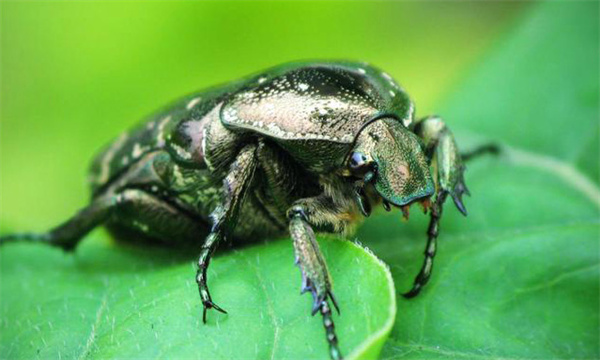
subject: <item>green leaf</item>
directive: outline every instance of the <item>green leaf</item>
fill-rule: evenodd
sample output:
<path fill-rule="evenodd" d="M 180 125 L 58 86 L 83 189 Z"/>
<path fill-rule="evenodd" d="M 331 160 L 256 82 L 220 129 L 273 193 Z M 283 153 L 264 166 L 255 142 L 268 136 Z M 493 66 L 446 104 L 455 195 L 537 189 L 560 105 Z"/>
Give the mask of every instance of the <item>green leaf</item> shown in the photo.
<path fill-rule="evenodd" d="M 209 282 L 214 300 L 228 311 L 228 316 L 211 310 L 206 326 L 201 323 L 201 304 L 194 279 L 195 265 L 187 254 L 164 249 L 117 246 L 96 233 L 81 245 L 76 254 L 65 254 L 58 250 L 29 244 L 12 244 L 2 249 L 0 256 L 2 274 L 1 291 L 2 295 L 0 357 L 15 359 L 52 358 L 60 359 L 91 358 L 151 358 L 248 359 L 327 358 L 328 350 L 320 315 L 309 316 L 313 300 L 310 295 L 299 296 L 300 276 L 298 268 L 293 265 L 293 249 L 288 239 L 233 251 L 214 258 L 209 271 Z M 342 351 L 350 359 L 370 359 L 376 357 L 391 329 L 396 309 L 393 283 L 388 268 L 370 253 L 354 243 L 325 238 L 320 243 L 334 280 L 342 315 L 334 317 Z"/>
<path fill-rule="evenodd" d="M 465 201 L 470 215 L 464 219 L 450 204 L 446 206 L 433 278 L 420 296 L 411 301 L 399 298 L 396 324 L 382 354 L 385 359 L 496 358 L 599 358 L 600 254 L 600 191 L 598 187 L 599 124 L 598 87 L 599 71 L 598 2 L 549 2 L 533 6 L 498 47 L 453 94 L 441 110 L 464 150 L 489 140 L 508 147 L 502 156 L 482 158 L 469 163 L 466 180 L 473 196 Z M 373 248 L 390 266 L 399 291 L 409 289 L 422 261 L 426 220 L 422 215 L 401 227 L 398 214 L 377 216 L 360 229 L 359 239 Z"/>
<path fill-rule="evenodd" d="M 11 230 L 43 231 L 65 219 L 86 203 L 89 195 L 84 176 L 87 163 L 102 145 L 147 114 L 181 95 L 233 79 L 282 62 L 306 58 L 344 58 L 368 61 L 386 69 L 403 71 L 397 76 L 423 106 L 457 76 L 458 71 L 481 51 L 503 22 L 521 7 L 516 4 L 403 3 L 357 2 L 243 2 L 233 5 L 229 2 L 37 2 L 1 1 L 1 55 L 0 208 L 3 234 Z M 217 333 L 216 323 L 196 326 L 200 315 L 199 297 L 192 284 L 195 260 L 168 250 L 109 247 L 104 236 L 94 235 L 85 239 L 74 257 L 37 246 L 11 246 L 0 250 L 0 357 L 59 357 L 65 358 L 82 357 L 109 357 L 102 342 L 118 341 L 125 350 L 112 353 L 115 357 L 137 356 L 167 348 L 169 336 L 173 345 L 189 352 L 192 335 L 195 358 L 222 342 L 223 352 L 238 350 L 240 354 L 269 354 L 275 331 L 268 317 L 252 324 L 243 321 L 269 308 L 247 304 L 238 312 L 233 298 L 238 290 L 250 300 L 262 295 L 248 283 L 236 281 L 229 285 L 219 268 L 235 261 L 245 265 L 242 255 L 221 256 L 210 266 L 210 282 L 215 300 L 231 313 L 226 317 L 213 312 L 208 318 L 222 326 L 235 326 L 235 320 L 242 320 L 243 335 L 267 336 L 264 341 L 248 346 L 232 337 L 232 333 Z M 370 298 L 380 295 L 389 282 L 374 273 L 379 266 L 362 266 L 369 257 L 359 252 L 358 259 L 347 259 L 348 245 L 324 243 L 343 315 L 334 317 L 343 351 L 367 358 L 374 358 L 389 326 L 391 300 Z M 265 282 L 271 276 L 281 277 L 271 283 L 291 290 L 272 297 L 282 322 L 288 315 L 298 318 L 292 346 L 279 348 L 277 357 L 298 357 L 311 351 L 326 356 L 321 319 L 309 317 L 310 295 L 298 296 L 300 280 L 289 243 L 242 250 L 261 253 Z M 117 312 L 132 314 L 126 325 L 117 326 L 117 315 L 113 337 L 101 337 L 113 330 L 106 317 Z M 262 254 L 270 246 L 287 246 L 274 260 Z M 232 270 L 251 277 L 254 270 L 236 267 Z M 156 298 L 158 308 L 143 306 Z M 428 81 L 423 81 L 422 68 L 428 68 Z M 451 42 L 454 38 L 465 40 L 458 47 Z M 435 16 L 435 26 L 422 26 Z M 99 309 L 100 323 L 94 327 Z M 446 57 L 431 56 L 443 51 Z M 159 338 L 154 338 L 153 323 Z M 362 271 L 361 278 L 351 277 Z M 92 328 L 98 339 L 91 338 Z"/>
<path fill-rule="evenodd" d="M 350 3 L 304 3 L 290 11 L 289 3 L 245 3 L 235 7 L 209 2 L 102 3 L 64 2 L 54 3 L 2 2 L 2 116 L 0 176 L 2 221 L 24 230 L 43 230 L 63 219 L 86 201 L 87 191 L 82 180 L 85 165 L 99 146 L 149 111 L 186 92 L 228 80 L 263 67 L 293 59 L 326 57 L 364 59 L 382 67 L 404 84 L 421 109 L 462 72 L 518 4 L 511 2 Z M 465 177 L 474 197 L 465 200 L 470 216 L 464 219 L 450 204 L 446 208 L 433 278 L 420 297 L 409 301 L 399 297 L 395 326 L 383 350 L 383 358 L 600 358 L 598 324 L 599 292 L 598 161 L 598 4 L 593 2 L 555 2 L 531 7 L 491 54 L 436 112 L 445 116 L 464 150 L 488 140 L 511 146 L 505 157 L 474 160 Z M 221 256 L 211 265 L 210 282 L 215 300 L 231 313 L 227 316 L 210 312 L 208 325 L 199 324 L 200 307 L 193 283 L 193 259 L 169 250 L 114 247 L 96 232 L 73 257 L 44 247 L 13 245 L 0 251 L 0 357 L 59 357 L 97 357 L 141 357 L 152 351 L 166 359 L 169 351 L 188 351 L 194 345 L 194 359 L 223 342 L 225 354 L 236 348 L 256 357 L 267 355 L 274 333 L 266 307 L 251 307 L 249 301 L 264 298 L 246 282 L 227 282 L 228 276 L 254 275 L 246 260 L 259 251 L 261 263 L 285 263 L 280 272 L 261 267 L 263 278 L 278 276 L 271 284 L 289 288 L 271 299 L 282 319 L 295 316 L 301 325 L 292 342 L 304 351 L 326 350 L 319 318 L 307 316 L 311 296 L 298 296 L 299 276 L 288 241 L 272 243 Z M 399 213 L 372 215 L 356 235 L 390 265 L 398 290 L 408 290 L 421 263 L 427 219 L 413 211 L 410 222 L 401 225 Z M 367 296 L 366 287 L 355 287 L 357 280 L 370 288 L 387 284 L 368 272 L 380 266 L 362 266 L 344 255 L 352 245 L 323 241 L 343 315 L 334 317 L 345 355 L 361 341 L 347 332 L 361 331 L 372 317 L 361 317 L 371 306 L 352 295 L 358 289 Z M 373 310 L 381 331 L 372 344 L 363 338 L 363 358 L 374 358 L 386 332 L 382 313 Z M 241 342 L 221 330 L 235 320 L 254 319 L 267 324 L 244 322 Z M 267 333 L 265 341 L 248 345 L 247 338 Z M 275 357 L 295 356 L 289 348 L 280 347 Z M 120 311 L 113 335 L 110 314 Z M 102 353 L 103 345 L 112 343 L 112 353 Z M 273 250 L 269 260 L 261 252 Z M 362 269 L 364 277 L 350 277 Z M 237 291 L 247 296 L 237 300 Z"/>

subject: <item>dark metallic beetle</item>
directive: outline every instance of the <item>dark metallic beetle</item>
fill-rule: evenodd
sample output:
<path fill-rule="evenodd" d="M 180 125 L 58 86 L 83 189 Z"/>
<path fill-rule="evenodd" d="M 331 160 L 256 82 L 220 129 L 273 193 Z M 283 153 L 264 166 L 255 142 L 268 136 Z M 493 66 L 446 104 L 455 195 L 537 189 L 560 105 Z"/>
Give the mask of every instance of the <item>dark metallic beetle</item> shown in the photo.
<path fill-rule="evenodd" d="M 242 241 L 280 236 L 290 231 L 297 261 L 302 273 L 302 290 L 312 292 L 314 300 L 312 313 L 321 312 L 332 359 L 340 358 L 329 302 L 337 308 L 326 265 L 312 231 L 348 233 L 361 217 L 369 215 L 373 206 L 380 204 L 389 211 L 392 205 L 401 208 L 406 218 L 410 204 L 420 203 L 431 215 L 424 263 L 407 298 L 416 295 L 429 279 L 435 255 L 439 221 L 445 199 L 450 195 L 461 212 L 467 214 L 460 197 L 467 192 L 463 179 L 463 164 L 452 134 L 439 117 L 428 117 L 415 122 L 413 104 L 404 90 L 385 73 L 367 64 L 344 62 L 318 63 L 294 63 L 276 67 L 246 79 L 207 90 L 181 100 L 115 140 L 93 162 L 90 175 L 93 197 L 90 204 L 71 219 L 47 233 L 10 235 L 0 238 L 1 243 L 18 240 L 40 241 L 71 251 L 91 229 L 101 224 L 132 230 L 167 243 L 194 242 L 201 246 L 196 279 L 204 309 L 203 322 L 209 308 L 224 312 L 211 298 L 207 284 L 207 267 L 218 244 L 225 238 Z"/>

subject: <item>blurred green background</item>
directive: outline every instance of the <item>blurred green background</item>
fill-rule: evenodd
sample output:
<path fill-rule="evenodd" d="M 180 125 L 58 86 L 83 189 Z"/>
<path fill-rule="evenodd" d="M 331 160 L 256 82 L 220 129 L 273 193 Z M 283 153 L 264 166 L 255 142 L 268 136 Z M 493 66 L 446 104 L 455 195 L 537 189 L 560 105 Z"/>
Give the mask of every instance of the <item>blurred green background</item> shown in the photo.
<path fill-rule="evenodd" d="M 89 199 L 85 178 L 88 161 L 102 145 L 149 113 L 184 94 L 290 60 L 307 59 L 349 59 L 367 61 L 384 69 L 405 87 L 416 103 L 418 115 L 441 113 L 465 150 L 490 139 L 508 147 L 502 157 L 481 159 L 469 164 L 466 180 L 474 196 L 465 200 L 470 216 L 465 220 L 451 205 L 446 207 L 434 277 L 422 295 L 409 302 L 398 296 L 393 329 L 382 353 L 383 359 L 412 358 L 497 358 L 528 359 L 600 357 L 600 225 L 599 40 L 598 1 L 418 2 L 309 2 L 16 2 L 0 2 L 0 230 L 44 230 L 71 215 Z M 35 321 L 37 313 L 14 310 L 33 306 L 35 299 L 20 300 L 30 282 L 45 281 L 56 285 L 69 278 L 74 287 L 102 283 L 102 265 L 147 268 L 143 251 L 103 246 L 104 234 L 95 232 L 84 244 L 75 263 L 85 271 L 81 278 L 68 272 L 70 258 L 34 247 L 8 247 L 0 253 L 2 284 L 0 332 L 22 316 Z M 365 222 L 355 237 L 390 265 L 397 292 L 408 288 L 421 263 L 426 218 L 414 210 L 409 223 L 401 224 L 397 213 L 377 213 Z M 29 260 L 48 260 L 49 276 L 38 278 Z M 341 254 L 332 250 L 326 255 L 339 278 L 349 263 L 333 263 Z M 336 297 L 347 300 L 355 291 L 344 281 L 335 285 L 348 291 Z M 235 258 L 224 254 L 212 267 L 235 263 Z M 183 279 L 189 274 L 183 267 L 170 275 Z M 120 282 L 119 274 L 109 278 L 113 287 Z M 338 321 L 350 321 L 348 315 L 342 315 Z M 10 352 L 20 348 L 13 341 Z M 26 334 L 36 340 L 35 331 Z M 110 334 L 110 323 L 103 330 Z"/>
<path fill-rule="evenodd" d="M 1 219 L 16 228 L 43 229 L 63 219 L 86 202 L 88 194 L 85 178 L 88 162 L 99 148 L 147 114 L 183 95 L 212 85 L 225 82 L 283 62 L 301 59 L 353 59 L 370 62 L 386 70 L 406 88 L 414 99 L 421 114 L 433 111 L 435 102 L 493 45 L 526 5 L 516 2 L 314 2 L 310 1 L 292 2 L 176 2 L 68 2 L 2 1 L 1 6 L 1 92 L 0 167 Z"/>

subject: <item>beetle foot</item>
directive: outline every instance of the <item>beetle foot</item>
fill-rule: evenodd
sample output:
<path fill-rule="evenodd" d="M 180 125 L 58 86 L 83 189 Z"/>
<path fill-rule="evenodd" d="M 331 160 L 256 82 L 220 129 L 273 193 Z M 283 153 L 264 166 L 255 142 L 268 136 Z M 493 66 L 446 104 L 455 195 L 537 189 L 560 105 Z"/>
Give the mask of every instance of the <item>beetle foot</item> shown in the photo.
<path fill-rule="evenodd" d="M 423 287 L 426 283 L 427 281 L 422 282 L 418 278 L 423 276 L 420 273 L 419 275 L 415 281 L 412 288 L 408 291 L 402 294 L 403 298 L 410 299 L 416 297 L 421 291 Z"/>
<path fill-rule="evenodd" d="M 318 308 L 322 315 L 324 328 L 326 333 L 326 337 L 329 344 L 330 356 L 330 360 L 343 360 L 343 357 L 339 348 L 339 346 L 331 311 L 329 305 L 327 301 L 323 301 L 319 304 Z M 335 306 L 335 302 L 332 297 L 332 301 Z"/>
<path fill-rule="evenodd" d="M 333 294 L 330 290 L 327 290 L 326 294 L 323 296 L 316 298 L 315 299 L 313 304 L 312 315 L 314 315 L 322 306 L 323 302 L 328 302 L 326 301 L 330 300 L 339 316 L 340 312 L 339 307 L 335 298 Z"/>
<path fill-rule="evenodd" d="M 12 234 L 4 236 L 0 236 L 0 246 L 6 243 L 13 242 L 33 242 L 44 243 L 61 248 L 64 251 L 68 253 L 74 252 L 78 239 L 60 238 L 62 237 L 56 236 L 52 232 L 48 233 L 22 233 Z"/>
<path fill-rule="evenodd" d="M 203 301 L 203 323 L 206 324 L 206 318 L 207 310 L 212 308 L 224 314 L 227 314 L 227 311 L 222 308 L 216 304 L 210 299 Z"/>
<path fill-rule="evenodd" d="M 313 306 L 311 311 L 311 315 L 315 315 L 320 309 L 323 303 L 331 300 L 332 303 L 338 314 L 340 314 L 339 307 L 335 298 L 333 294 L 329 289 L 321 293 L 319 293 L 315 287 L 310 279 L 303 274 L 303 283 L 301 291 L 301 294 L 310 291 L 313 298 Z"/>
<path fill-rule="evenodd" d="M 467 216 L 467 211 L 462 200 L 463 193 L 464 194 L 471 196 L 469 191 L 465 184 L 463 175 L 464 171 L 464 166 L 459 172 L 458 180 L 453 190 L 449 192 L 457 209 L 465 216 Z"/>

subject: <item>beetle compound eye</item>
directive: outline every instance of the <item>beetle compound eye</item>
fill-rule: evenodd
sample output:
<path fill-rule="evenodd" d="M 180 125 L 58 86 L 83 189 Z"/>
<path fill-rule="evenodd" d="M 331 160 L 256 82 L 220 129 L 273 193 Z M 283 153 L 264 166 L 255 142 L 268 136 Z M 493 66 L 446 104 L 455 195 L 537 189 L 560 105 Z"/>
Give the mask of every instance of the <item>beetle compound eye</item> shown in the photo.
<path fill-rule="evenodd" d="M 359 152 L 353 152 L 350 157 L 349 162 L 349 168 L 353 176 L 360 177 L 362 178 L 371 168 L 371 162 L 369 162 L 367 157 L 363 154 Z"/>

